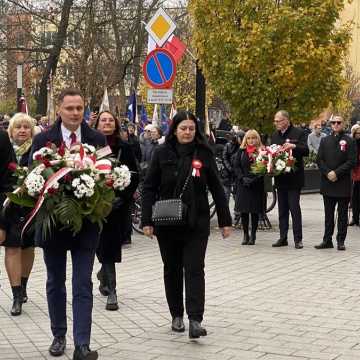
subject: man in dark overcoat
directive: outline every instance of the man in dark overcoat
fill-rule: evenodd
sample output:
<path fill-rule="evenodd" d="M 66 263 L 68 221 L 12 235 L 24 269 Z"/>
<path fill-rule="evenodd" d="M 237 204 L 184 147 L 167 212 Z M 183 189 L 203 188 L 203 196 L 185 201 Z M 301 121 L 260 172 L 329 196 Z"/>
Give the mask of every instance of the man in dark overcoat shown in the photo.
<path fill-rule="evenodd" d="M 305 133 L 301 128 L 297 128 L 292 125 L 290 121 L 290 117 L 287 111 L 281 110 L 275 114 L 274 123 L 276 130 L 273 134 L 271 140 L 272 144 L 282 145 L 286 149 L 291 150 L 293 155 L 296 160 L 295 165 L 295 169 L 289 173 L 285 173 L 275 177 L 275 184 L 278 194 L 278 206 L 280 235 L 280 239 L 271 246 L 276 247 L 287 246 L 288 242 L 287 238 L 289 226 L 289 213 L 291 213 L 292 219 L 294 241 L 296 250 L 303 248 L 302 217 L 300 205 L 300 193 L 301 189 L 304 185 L 304 170 L 303 157 L 308 156 L 309 152 Z"/>
<path fill-rule="evenodd" d="M 345 250 L 345 239 L 347 234 L 348 214 L 348 207 L 351 195 L 351 170 L 356 166 L 357 150 L 354 140 L 345 134 L 343 117 L 336 116 L 331 119 L 331 123 L 332 133 L 321 140 L 317 158 L 317 163 L 321 173 L 321 178 L 320 191 L 323 196 L 325 215 L 325 230 L 323 240 L 320 244 L 315 246 L 316 249 L 320 249 L 333 248 L 332 238 L 334 230 L 334 216 L 336 204 L 338 211 L 338 230 L 336 238 L 338 250 Z"/>
<path fill-rule="evenodd" d="M 47 273 L 46 289 L 51 328 L 54 338 L 49 350 L 51 356 L 59 356 L 64 353 L 66 345 L 67 320 L 66 313 L 66 289 L 65 285 L 66 275 L 66 261 L 68 249 L 71 253 L 73 274 L 72 281 L 73 336 L 75 347 L 73 360 L 94 360 L 98 358 L 97 351 L 91 351 L 89 347 L 92 319 L 93 295 L 93 285 L 91 279 L 95 255 L 99 240 L 99 230 L 98 225 L 85 221 L 80 232 L 74 236 L 71 231 L 55 229 L 50 237 L 44 238 L 39 234 L 35 235 L 36 244 L 43 248 L 44 257 Z M 58 146 L 64 142 L 68 148 L 75 143 L 85 143 L 98 147 L 103 147 L 107 144 L 105 136 L 89 127 L 83 119 L 84 109 L 84 100 L 80 91 L 76 89 L 66 89 L 61 92 L 58 101 L 58 110 L 59 118 L 50 129 L 37 135 L 33 140 L 32 154 L 50 142 Z"/>

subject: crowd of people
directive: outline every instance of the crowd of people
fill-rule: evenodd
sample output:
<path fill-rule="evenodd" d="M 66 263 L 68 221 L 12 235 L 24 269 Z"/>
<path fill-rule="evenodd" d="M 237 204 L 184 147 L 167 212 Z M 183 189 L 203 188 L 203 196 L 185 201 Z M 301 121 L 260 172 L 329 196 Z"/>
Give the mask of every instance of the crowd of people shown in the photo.
<path fill-rule="evenodd" d="M 164 135 L 159 127 L 149 123 L 138 136 L 135 124 L 120 122 L 110 110 L 91 115 L 88 123 L 84 121 L 84 98 L 78 89 L 64 89 L 58 98 L 58 119 L 51 126 L 43 116 L 35 120 L 26 114 L 18 113 L 8 119 L 7 132 L 0 130 L 0 191 L 2 204 L 13 184 L 8 164 L 14 161 L 25 166 L 31 163 L 34 152 L 51 142 L 58 146 L 62 144 L 70 148 L 75 143 L 85 143 L 98 147 L 109 145 L 116 162 L 128 166 L 132 173 L 130 186 L 117 193 L 112 208 L 100 233 L 97 224 L 86 221 L 78 234 L 57 227 L 47 239 L 35 229 L 20 235 L 30 211 L 13 204 L 3 209 L 0 219 L 0 245 L 5 246 L 5 266 L 13 293 L 12 316 L 21 315 L 23 305 L 28 300 L 27 285 L 34 260 L 34 246 L 42 247 L 47 275 L 46 290 L 53 341 L 49 349 L 50 355 L 59 356 L 65 352 L 67 327 L 65 274 L 67 252 L 71 254 L 73 267 L 72 288 L 74 353 L 73 360 L 98 359 L 98 353 L 90 349 L 93 297 L 92 275 L 95 256 L 101 265 L 97 275 L 100 293 L 107 297 L 106 310 L 119 310 L 116 288 L 116 264 L 122 261 L 122 245 L 131 243 L 131 207 L 135 190 L 142 182 L 142 225 L 145 236 L 157 238 L 163 264 L 164 286 L 171 319 L 171 329 L 176 332 L 185 332 L 184 311 L 189 319 L 189 338 L 195 339 L 208 334 L 202 323 L 205 306 L 205 257 L 210 231 L 210 214 L 208 196 L 209 191 L 215 201 L 219 228 L 223 239 L 231 235 L 233 222 L 229 208 L 231 193 L 235 198 L 235 216 L 240 216 L 243 232 L 242 245 L 255 245 L 260 215 L 264 214 L 265 176 L 254 173 L 251 169 L 256 156 L 265 144 L 256 129 L 234 132 L 223 150 L 223 166 L 219 171 L 212 148 L 203 133 L 198 120 L 190 111 L 179 111 L 172 120 L 168 133 Z M 269 141 L 292 153 L 296 161 L 296 169 L 275 177 L 274 182 L 278 195 L 279 238 L 272 247 L 288 246 L 289 218 L 291 214 L 294 245 L 296 249 L 303 249 L 302 216 L 300 202 L 301 190 L 304 185 L 304 159 L 310 151 L 317 154 L 317 162 L 321 176 L 320 190 L 323 196 L 325 212 L 325 228 L 323 240 L 315 249 L 332 248 L 335 223 L 335 206 L 338 210 L 337 250 L 344 250 L 348 225 L 359 225 L 360 190 L 360 125 L 354 125 L 349 136 L 345 131 L 345 121 L 339 116 L 332 116 L 329 126 L 315 125 L 312 132 L 293 124 L 287 111 L 281 110 L 274 115 L 274 131 Z M 181 224 L 167 223 L 166 214 L 160 223 L 154 220 L 154 207 L 158 201 L 181 203 Z M 221 123 L 222 130 L 231 131 L 231 124 L 229 119 Z M 351 199 L 353 218 L 349 223 L 348 208 Z"/>

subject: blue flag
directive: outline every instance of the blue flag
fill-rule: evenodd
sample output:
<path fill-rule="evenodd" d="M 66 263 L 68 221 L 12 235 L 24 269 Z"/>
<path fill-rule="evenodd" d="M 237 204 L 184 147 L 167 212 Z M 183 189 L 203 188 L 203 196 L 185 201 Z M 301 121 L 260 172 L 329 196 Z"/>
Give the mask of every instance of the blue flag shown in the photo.
<path fill-rule="evenodd" d="M 128 109 L 127 114 L 127 116 L 130 122 L 135 123 L 136 117 L 137 106 L 136 101 L 136 96 L 135 92 L 133 92 L 129 99 Z"/>
<path fill-rule="evenodd" d="M 88 104 L 85 109 L 84 114 L 84 119 L 87 123 L 89 121 L 91 110 L 89 104 Z"/>
<path fill-rule="evenodd" d="M 163 103 L 160 107 L 160 127 L 164 135 L 166 135 L 169 129 L 169 118 L 166 112 L 166 109 L 164 104 Z"/>
<path fill-rule="evenodd" d="M 142 103 L 141 107 L 139 127 L 139 133 L 141 134 L 144 130 L 145 127 L 148 123 L 147 114 L 145 106 Z"/>

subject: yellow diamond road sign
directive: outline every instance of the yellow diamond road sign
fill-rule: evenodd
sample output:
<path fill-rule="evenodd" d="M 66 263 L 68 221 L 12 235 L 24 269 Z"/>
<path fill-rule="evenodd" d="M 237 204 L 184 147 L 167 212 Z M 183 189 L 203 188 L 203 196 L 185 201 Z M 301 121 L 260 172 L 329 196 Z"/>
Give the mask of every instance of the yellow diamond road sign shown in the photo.
<path fill-rule="evenodd" d="M 176 25 L 170 17 L 166 13 L 161 7 L 157 11 L 147 24 L 145 28 L 149 35 L 153 38 L 157 45 L 161 47 L 164 44 L 174 31 L 176 27 Z"/>

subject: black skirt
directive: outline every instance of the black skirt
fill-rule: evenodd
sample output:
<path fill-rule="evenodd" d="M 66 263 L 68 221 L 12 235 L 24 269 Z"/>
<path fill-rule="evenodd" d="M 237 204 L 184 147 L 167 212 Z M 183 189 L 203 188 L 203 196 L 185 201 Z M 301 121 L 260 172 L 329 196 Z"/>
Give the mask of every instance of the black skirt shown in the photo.
<path fill-rule="evenodd" d="M 3 217 L 5 221 L 6 233 L 6 238 L 2 245 L 2 246 L 7 247 L 20 247 L 24 249 L 34 246 L 34 236 L 33 232 L 29 226 L 28 230 L 24 233 L 23 237 L 21 236 L 22 230 L 28 218 L 31 209 L 27 208 L 23 208 L 14 204 L 10 204 L 7 208 L 2 210 L 3 212 Z"/>

